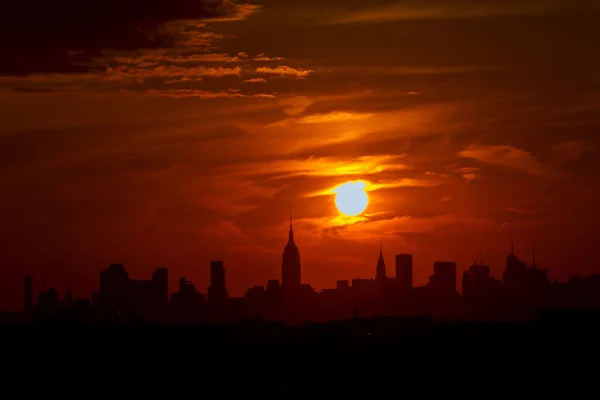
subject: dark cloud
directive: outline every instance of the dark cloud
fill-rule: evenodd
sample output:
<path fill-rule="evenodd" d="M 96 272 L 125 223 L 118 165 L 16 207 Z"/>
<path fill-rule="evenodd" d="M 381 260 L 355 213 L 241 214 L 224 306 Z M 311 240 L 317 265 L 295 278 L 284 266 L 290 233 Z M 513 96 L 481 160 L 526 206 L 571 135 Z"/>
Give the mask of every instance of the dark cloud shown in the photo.
<path fill-rule="evenodd" d="M 0 47 L 3 53 L 0 58 L 0 75 L 19 75 L 33 73 L 56 72 L 81 72 L 91 69 L 90 61 L 93 57 L 100 56 L 102 49 L 123 50 L 168 46 L 177 41 L 178 31 L 168 32 L 161 28 L 169 21 L 233 17 L 240 12 L 240 6 L 229 0 L 108 0 L 91 2 L 76 0 L 34 0 L 28 1 L 8 0 L 0 9 Z"/>

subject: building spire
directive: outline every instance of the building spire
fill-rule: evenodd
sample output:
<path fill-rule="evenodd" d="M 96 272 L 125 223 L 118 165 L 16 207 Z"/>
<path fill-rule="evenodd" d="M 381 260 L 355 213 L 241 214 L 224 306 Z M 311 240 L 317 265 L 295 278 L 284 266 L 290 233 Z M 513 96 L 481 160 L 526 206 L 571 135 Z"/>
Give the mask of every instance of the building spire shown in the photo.
<path fill-rule="evenodd" d="M 536 267 L 536 257 L 535 244 L 535 240 L 533 243 L 533 267 Z"/>
<path fill-rule="evenodd" d="M 382 252 L 382 243 L 380 240 L 380 250 L 376 271 L 376 281 L 381 282 L 387 281 L 386 280 L 386 268 L 385 263 Z"/>
<path fill-rule="evenodd" d="M 290 223 L 289 234 L 288 243 L 292 244 L 294 243 L 293 228 L 292 218 L 292 214 L 290 211 Z"/>

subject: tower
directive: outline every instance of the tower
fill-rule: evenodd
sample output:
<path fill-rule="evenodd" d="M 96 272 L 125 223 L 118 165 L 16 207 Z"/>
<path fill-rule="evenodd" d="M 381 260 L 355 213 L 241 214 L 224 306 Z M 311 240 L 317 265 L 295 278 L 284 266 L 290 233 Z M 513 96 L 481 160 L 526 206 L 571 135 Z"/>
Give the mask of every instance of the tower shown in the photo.
<path fill-rule="evenodd" d="M 301 286 L 301 266 L 299 250 L 294 241 L 292 218 L 290 214 L 290 224 L 288 241 L 284 249 L 282 256 L 282 287 L 284 291 L 293 291 L 299 289 Z"/>
<path fill-rule="evenodd" d="M 382 252 L 382 247 L 380 242 L 380 251 L 376 269 L 376 282 L 383 283 L 387 280 L 386 274 L 386 268 L 385 263 Z"/>
<path fill-rule="evenodd" d="M 210 285 L 208 289 L 208 299 L 211 303 L 216 304 L 224 304 L 228 296 L 226 287 L 226 283 L 225 270 L 223 261 L 211 261 L 210 274 Z"/>
<path fill-rule="evenodd" d="M 157 268 L 152 276 L 152 281 L 156 292 L 156 298 L 158 302 L 162 304 L 168 302 L 169 295 L 168 290 L 168 268 Z"/>
<path fill-rule="evenodd" d="M 457 285 L 456 272 L 457 267 L 455 262 L 448 262 L 438 261 L 434 263 L 434 274 L 430 278 L 430 283 L 434 288 L 440 292 L 449 293 L 455 293 Z"/>
<path fill-rule="evenodd" d="M 396 254 L 395 264 L 396 282 L 398 289 L 402 292 L 407 293 L 411 291 L 413 287 L 413 258 L 412 254 Z"/>

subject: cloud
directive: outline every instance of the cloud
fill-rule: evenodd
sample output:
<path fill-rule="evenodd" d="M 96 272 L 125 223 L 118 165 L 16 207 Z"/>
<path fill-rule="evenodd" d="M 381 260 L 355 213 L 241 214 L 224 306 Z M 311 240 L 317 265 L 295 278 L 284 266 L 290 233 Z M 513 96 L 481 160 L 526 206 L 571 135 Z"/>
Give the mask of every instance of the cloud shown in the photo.
<path fill-rule="evenodd" d="M 465 18 L 477 18 L 493 16 L 533 15 L 554 13 L 568 10 L 579 11 L 597 8 L 599 4 L 591 2 L 581 2 L 577 4 L 571 1 L 563 0 L 511 0 L 476 2 L 465 0 L 431 0 L 424 2 L 410 0 L 357 11 L 343 12 L 328 20 L 327 24 L 372 23 L 412 20 L 450 19 Z"/>
<path fill-rule="evenodd" d="M 277 67 L 260 67 L 256 69 L 256 73 L 260 73 L 274 75 L 282 77 L 289 76 L 294 77 L 298 79 L 301 79 L 306 77 L 314 71 L 307 69 L 298 69 L 287 66 L 279 66 Z"/>
<path fill-rule="evenodd" d="M 222 67 L 214 68 L 201 66 L 190 68 L 175 66 L 162 66 L 147 68 L 132 68 L 121 66 L 120 67 L 107 69 L 106 73 L 109 77 L 133 79 L 185 77 L 192 79 L 204 77 L 210 77 L 239 76 L 241 73 L 241 67 L 236 67 L 232 68 Z"/>
<path fill-rule="evenodd" d="M 163 29 L 171 21 L 210 20 L 214 21 L 244 19 L 258 8 L 225 0 L 107 0 L 99 2 L 88 2 L 77 0 L 33 0 L 27 2 L 11 1 L 3 5 L 0 15 L 0 48 L 4 49 L 0 62 L 0 75 L 16 75 L 40 72 L 56 72 L 73 73 L 99 68 L 94 59 L 102 54 L 102 49 L 127 50 L 146 48 L 168 47 L 185 38 L 189 32 L 184 29 Z M 197 29 L 197 22 L 191 24 Z"/>
<path fill-rule="evenodd" d="M 480 169 L 476 167 L 462 167 L 454 169 L 454 173 L 455 172 L 459 174 L 465 179 L 469 181 L 475 180 L 479 178 L 480 176 Z"/>
<path fill-rule="evenodd" d="M 198 180 L 198 187 L 194 186 L 193 191 L 189 193 L 194 194 L 194 199 L 199 205 L 222 214 L 231 216 L 242 214 L 255 209 L 259 206 L 260 201 L 266 199 L 271 199 L 282 190 L 285 186 L 275 187 L 263 185 L 235 176 L 220 176 L 216 175 Z M 205 190 L 208 186 L 211 190 Z"/>
<path fill-rule="evenodd" d="M 360 120 L 370 118 L 375 115 L 372 113 L 359 113 L 341 112 L 335 111 L 325 114 L 316 114 L 299 118 L 296 122 L 303 124 L 313 124 L 335 122 L 349 121 L 356 120 Z"/>
<path fill-rule="evenodd" d="M 286 99 L 281 100 L 280 103 L 284 108 L 283 110 L 287 115 L 292 116 L 296 116 L 302 114 L 310 105 L 314 104 L 315 100 L 307 96 L 297 96 Z"/>
<path fill-rule="evenodd" d="M 272 174 L 274 179 L 278 179 L 301 176 L 325 177 L 348 176 L 375 174 L 391 170 L 405 170 L 409 167 L 400 162 L 402 156 L 384 155 L 377 155 L 375 156 L 365 156 L 354 159 L 348 159 L 340 157 L 312 157 L 304 159 L 298 159 L 278 160 L 267 162 L 258 162 L 241 166 L 236 166 L 236 170 L 245 171 L 241 174 L 248 175 L 267 175 Z"/>
<path fill-rule="evenodd" d="M 409 215 L 401 216 L 391 215 L 364 216 L 356 218 L 330 217 L 303 219 L 305 230 L 312 230 L 312 236 L 327 236 L 338 237 L 342 231 L 345 240 L 360 242 L 374 240 L 379 240 L 383 237 L 396 238 L 401 235 L 414 234 L 426 234 L 443 231 L 461 231 L 467 228 L 471 230 L 498 230 L 502 227 L 492 219 L 460 214 L 446 214 L 427 217 L 417 217 Z"/>
<path fill-rule="evenodd" d="M 389 189 L 405 187 L 432 187 L 439 186 L 445 183 L 443 180 L 435 179 L 400 178 L 400 179 L 381 180 L 374 182 L 360 180 L 356 182 L 364 182 L 364 190 L 367 192 L 371 192 L 384 189 Z M 315 197 L 331 195 L 336 193 L 340 185 L 347 183 L 345 181 L 344 183 L 322 190 L 311 192 L 306 194 L 305 197 Z M 404 168 L 398 168 L 401 170 Z"/>
<path fill-rule="evenodd" d="M 176 90 L 172 89 L 168 90 L 155 90 L 153 89 L 143 92 L 148 95 L 164 97 L 179 98 L 193 98 L 204 99 L 227 98 L 260 98 L 271 99 L 275 97 L 270 94 L 256 94 L 248 95 L 239 93 L 235 91 L 229 91 L 213 92 L 201 90 L 184 89 Z"/>
<path fill-rule="evenodd" d="M 355 67 L 343 66 L 330 68 L 328 72 L 334 72 L 338 74 L 350 74 L 353 76 L 357 76 L 371 75 L 380 76 L 425 75 L 445 75 L 462 74 L 474 72 L 497 71 L 505 70 L 505 68 L 495 67 L 467 66 L 414 66 L 408 67 L 386 66 L 382 67 L 378 66 L 367 66 Z M 420 94 L 412 91 L 405 94 L 412 96 Z"/>
<path fill-rule="evenodd" d="M 282 57 L 270 57 L 263 55 L 265 54 L 261 54 L 256 57 L 252 59 L 255 61 L 267 62 L 274 61 L 282 61 L 286 59 Z"/>
<path fill-rule="evenodd" d="M 522 170 L 530 174 L 537 175 L 547 171 L 547 167 L 540 163 L 534 155 L 522 149 L 505 145 L 494 145 L 484 146 L 474 145 L 460 152 L 459 155 L 460 157 L 473 159 L 484 163 L 502 166 L 508 168 Z M 467 173 L 465 175 L 469 175 L 472 173 Z"/>
<path fill-rule="evenodd" d="M 210 235 L 216 236 L 224 240 L 230 241 L 239 241 L 246 240 L 247 236 L 240 227 L 231 221 L 221 221 L 218 225 L 214 226 L 210 226 L 204 229 L 203 232 Z"/>
<path fill-rule="evenodd" d="M 584 141 L 578 140 L 568 140 L 558 144 L 552 149 L 554 162 L 558 164 L 566 164 L 576 160 L 580 158 L 585 152 L 593 149 L 591 145 L 590 145 Z"/>
<path fill-rule="evenodd" d="M 251 78 L 253 79 L 249 79 L 242 81 L 245 83 L 267 83 L 267 80 L 263 78 Z"/>
<path fill-rule="evenodd" d="M 157 66 L 161 63 L 165 62 L 171 65 L 201 63 L 237 63 L 242 60 L 237 56 L 233 56 L 223 53 L 205 53 L 203 49 L 188 49 L 175 48 L 171 49 L 146 49 L 135 51 L 121 51 L 117 52 L 111 51 L 103 51 L 104 58 L 119 64 L 127 66 L 135 65 L 139 67 L 150 67 Z M 208 36 L 204 36 L 211 39 L 222 37 L 216 34 L 212 34 Z"/>
<path fill-rule="evenodd" d="M 477 173 L 467 173 L 462 175 L 463 178 L 469 181 L 475 180 L 479 178 L 479 174 Z"/>
<path fill-rule="evenodd" d="M 267 127 L 289 127 L 293 125 L 306 125 L 319 124 L 340 123 L 365 120 L 376 115 L 372 113 L 342 112 L 344 111 L 334 111 L 329 113 L 308 115 L 303 117 L 285 119 L 268 124 Z"/>

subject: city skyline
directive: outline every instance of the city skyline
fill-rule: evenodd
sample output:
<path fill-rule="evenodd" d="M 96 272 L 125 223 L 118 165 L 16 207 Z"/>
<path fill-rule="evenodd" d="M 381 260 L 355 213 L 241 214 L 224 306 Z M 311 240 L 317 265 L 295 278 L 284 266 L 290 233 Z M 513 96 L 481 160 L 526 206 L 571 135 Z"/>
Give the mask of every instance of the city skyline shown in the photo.
<path fill-rule="evenodd" d="M 334 288 L 341 281 L 353 282 L 353 280 L 390 281 L 394 282 L 397 278 L 399 270 L 399 265 L 405 264 L 408 256 L 410 268 L 400 276 L 410 281 L 410 288 L 413 287 L 414 264 L 413 260 L 419 258 L 408 252 L 395 252 L 392 259 L 396 263 L 391 267 L 385 261 L 383 241 L 379 241 L 379 253 L 371 274 L 351 277 L 342 277 L 337 279 L 328 286 L 317 288 L 312 287 L 311 282 L 303 282 L 301 276 L 302 264 L 298 246 L 295 242 L 293 227 L 293 218 L 290 213 L 289 222 L 288 239 L 281 255 L 282 260 L 280 272 L 278 276 L 269 277 L 268 282 L 278 281 L 282 284 L 286 279 L 296 285 L 308 285 L 319 293 Z M 434 261 L 431 265 L 428 278 L 425 282 L 415 282 L 420 286 L 428 283 L 435 265 L 439 263 L 451 263 L 455 265 L 456 277 L 456 291 L 462 294 L 461 275 L 474 265 L 486 266 L 490 271 L 490 276 L 495 277 L 491 272 L 497 268 L 492 269 L 487 261 L 490 251 L 485 252 L 479 252 L 470 264 L 462 266 L 453 260 L 432 257 Z M 532 242 L 532 262 L 523 261 L 516 255 L 514 235 L 510 235 L 510 256 L 530 267 L 541 268 L 539 256 L 536 252 L 535 242 Z M 205 293 L 209 293 L 214 280 L 213 271 L 224 268 L 225 260 L 211 259 L 208 277 Z M 49 290 L 56 290 L 56 286 L 49 284 L 52 280 L 45 276 L 37 276 L 35 280 L 37 292 L 43 292 Z M 175 292 L 174 288 L 180 288 L 179 280 L 170 280 L 168 288 L 169 296 Z M 245 289 L 240 293 L 235 293 L 230 297 L 243 297 L 250 288 L 263 285 L 267 281 L 254 284 Z M 73 286 L 77 290 L 72 281 L 67 281 L 65 288 L 66 297 L 73 296 Z M 181 279 L 195 286 L 195 283 L 182 275 Z M 156 271 L 169 269 L 168 266 L 156 267 Z M 113 262 L 109 265 L 121 265 L 127 267 L 126 263 L 117 263 Z M 287 279 L 284 265 L 294 270 L 287 271 Z M 32 280 L 33 276 L 28 274 L 25 280 Z M 28 290 L 33 292 L 33 287 L 30 281 Z M 229 297 L 229 290 L 225 286 L 224 289 Z M 505 265 L 500 265 L 500 271 L 504 270 Z M 547 273 L 550 279 L 552 280 L 551 273 Z M 502 273 L 497 277 L 502 280 Z M 225 280 L 225 274 L 220 279 Z M 79 298 L 89 298 L 84 295 Z M 549 270 L 544 267 L 544 271 Z"/>
<path fill-rule="evenodd" d="M 235 281 L 235 277 L 227 274 L 226 264 L 221 260 L 211 260 L 210 265 L 210 284 L 205 292 L 184 276 L 177 279 L 178 291 L 169 293 L 169 268 L 156 268 L 150 280 L 140 280 L 131 277 L 123 264 L 113 263 L 100 272 L 100 289 L 94 291 L 89 298 L 74 297 L 69 284 L 64 298 L 53 288 L 39 290 L 37 303 L 34 301 L 33 278 L 27 275 L 24 280 L 22 317 L 24 321 L 51 320 L 122 322 L 157 322 L 169 325 L 234 322 L 250 318 L 296 324 L 304 321 L 325 322 L 351 318 L 384 316 L 427 317 L 442 320 L 526 321 L 547 310 L 599 307 L 600 274 L 587 277 L 571 277 L 568 282 L 550 281 L 547 270 L 536 261 L 535 246 L 532 250 L 532 264 L 522 261 L 515 253 L 513 236 L 510 242 L 510 252 L 505 259 L 504 270 L 500 279 L 493 276 L 483 253 L 461 274 L 455 261 L 436 261 L 427 283 L 423 286 L 415 285 L 413 279 L 413 254 L 396 254 L 393 267 L 385 262 L 381 245 L 371 278 L 338 279 L 334 288 L 315 289 L 310 283 L 302 280 L 302 267 L 301 254 L 295 240 L 292 217 L 290 215 L 288 240 L 281 254 L 281 277 L 247 288 L 243 296 L 230 295 L 227 282 Z"/>
<path fill-rule="evenodd" d="M 361 276 L 348 279 L 337 279 L 336 288 L 343 282 L 349 283 L 356 281 L 370 281 L 376 284 L 392 283 L 404 286 L 406 290 L 413 290 L 413 263 L 414 255 L 410 253 L 397 253 L 394 258 L 395 262 L 394 268 L 387 267 L 383 253 L 383 246 L 380 241 L 379 255 L 375 266 L 373 275 L 369 277 Z M 288 239 L 281 256 L 281 272 L 279 277 L 270 279 L 268 284 L 276 282 L 283 287 L 293 287 L 295 291 L 301 286 L 308 286 L 315 290 L 309 282 L 302 282 L 301 273 L 301 256 L 297 245 L 294 240 L 293 219 L 290 214 Z M 241 297 L 239 296 L 230 296 L 227 287 L 226 271 L 223 260 L 210 260 L 209 283 L 206 292 L 207 299 L 212 296 L 223 297 Z M 507 257 L 506 265 L 513 264 L 522 264 L 527 268 L 539 269 L 548 277 L 547 269 L 543 269 L 536 261 L 535 243 L 532 248 L 532 264 L 521 260 L 515 253 L 514 236 L 510 236 L 510 252 Z M 455 261 L 443 260 L 439 259 L 434 262 L 432 271 L 435 276 L 437 267 L 451 265 L 454 270 L 454 289 L 462 294 L 463 288 L 458 284 L 461 273 Z M 33 291 L 32 286 L 32 275 L 27 275 L 24 283 L 25 301 L 24 310 L 31 309 Z M 479 253 L 473 263 L 463 270 L 467 272 L 474 266 L 487 268 L 487 274 L 495 279 L 490 273 L 490 267 L 485 262 L 489 252 L 485 254 Z M 178 281 L 178 287 L 181 291 L 182 284 L 196 285 L 183 275 Z M 123 270 L 122 274 L 126 274 L 124 263 L 111 263 L 109 269 L 115 267 Z M 155 270 L 153 275 L 167 273 L 168 267 L 160 267 Z M 45 278 L 39 292 L 43 292 L 47 290 L 55 291 L 54 287 L 46 287 Z M 66 291 L 65 299 L 73 298 L 70 282 Z M 253 288 L 268 286 L 259 284 L 246 289 L 244 296 Z M 320 292 L 330 290 L 334 287 L 327 287 L 315 291 Z M 172 295 L 166 286 L 167 298 Z M 427 283 L 431 283 L 431 274 Z"/>

